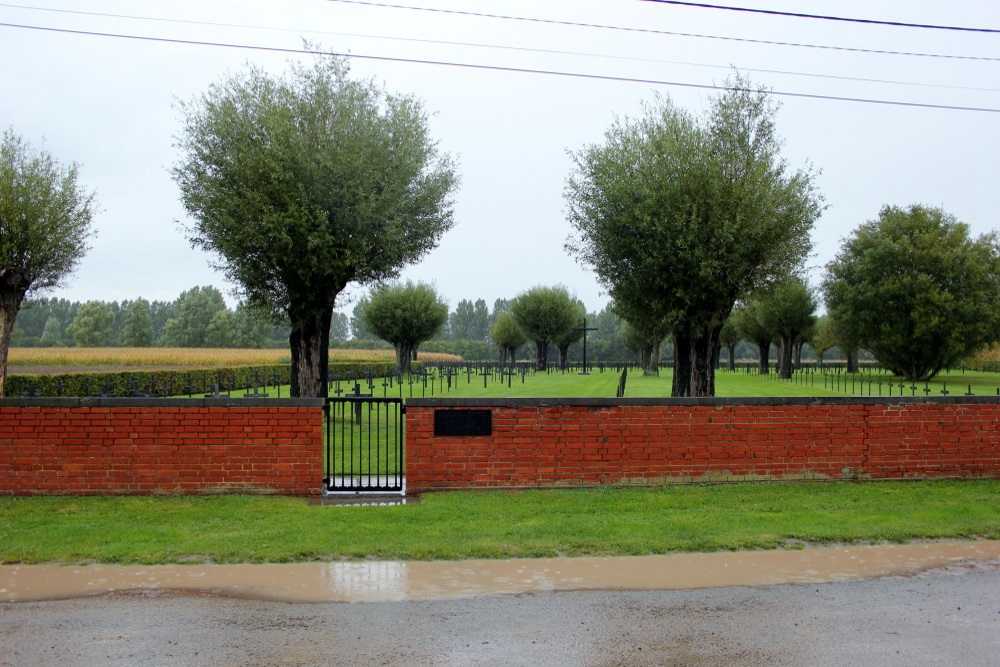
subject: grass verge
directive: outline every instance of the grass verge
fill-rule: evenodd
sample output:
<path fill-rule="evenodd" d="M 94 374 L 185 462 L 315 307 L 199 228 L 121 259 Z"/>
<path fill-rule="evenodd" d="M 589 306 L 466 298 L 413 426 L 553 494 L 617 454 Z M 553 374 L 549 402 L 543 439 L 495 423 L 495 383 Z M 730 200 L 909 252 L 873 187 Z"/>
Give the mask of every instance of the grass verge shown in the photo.
<path fill-rule="evenodd" d="M 654 489 L 609 489 L 500 492 L 455 492 L 426 495 L 420 503 L 391 507 L 309 506 L 304 499 L 250 496 L 179 497 L 0 498 L 0 563 L 80 563 L 282 562 L 348 559 L 405 559 L 410 560 L 599 555 L 633 555 L 677 552 L 794 547 L 803 543 L 872 543 L 951 538 L 1000 538 L 1000 481 L 938 482 L 766 484 L 670 487 Z"/>

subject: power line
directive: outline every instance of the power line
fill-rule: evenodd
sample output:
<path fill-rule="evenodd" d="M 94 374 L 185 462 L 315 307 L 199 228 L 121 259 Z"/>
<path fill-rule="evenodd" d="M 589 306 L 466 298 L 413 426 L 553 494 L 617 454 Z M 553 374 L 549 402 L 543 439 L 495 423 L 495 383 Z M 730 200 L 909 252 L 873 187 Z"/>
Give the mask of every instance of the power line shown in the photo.
<path fill-rule="evenodd" d="M 703 63 L 586 52 L 454 41 L 355 33 L 296 29 L 266 26 L 135 15 L 25 6 L 0 2 L 0 7 L 6 7 L 66 14 L 158 22 L 296 33 L 300 34 L 306 32 L 313 34 L 443 45 L 516 51 L 520 52 L 600 58 L 721 69 L 731 69 L 731 65 L 716 65 Z M 743 71 L 846 81 L 977 91 L 1000 92 L 997 88 L 979 87 L 884 79 L 760 68 L 741 68 Z"/>
<path fill-rule="evenodd" d="M 344 57 L 386 62 L 430 65 L 524 74 L 543 75 L 592 80 L 709 90 L 735 90 L 726 86 L 582 73 L 498 66 L 467 63 L 323 51 L 290 48 L 202 41 L 77 30 L 0 22 L 0 27 L 28 29 L 69 34 L 115 38 L 163 43 L 230 48 L 270 52 Z M 943 110 L 994 113 L 1000 113 L 1000 108 L 959 106 L 840 96 L 834 96 L 783 91 L 765 90 L 765 94 L 782 97 L 871 104 Z"/>
<path fill-rule="evenodd" d="M 643 0 L 641 1 L 697 8 L 723 10 L 786 17 L 812 19 L 883 26 L 958 31 L 1000 34 L 1000 29 L 980 28 L 892 21 L 852 18 L 761 9 L 757 8 L 740 7 L 676 0 Z"/>
<path fill-rule="evenodd" d="M 984 61 L 1000 61 L 997 57 L 974 56 L 917 52 L 909 52 L 851 47 L 756 39 L 694 33 L 690 33 L 643 28 L 576 22 L 562 20 L 494 14 L 461 10 L 409 6 L 363 0 L 327 0 L 325 1 L 384 8 L 398 9 L 485 18 L 575 27 L 579 27 L 661 35 L 709 39 L 774 46 L 785 46 L 872 54 Z"/>

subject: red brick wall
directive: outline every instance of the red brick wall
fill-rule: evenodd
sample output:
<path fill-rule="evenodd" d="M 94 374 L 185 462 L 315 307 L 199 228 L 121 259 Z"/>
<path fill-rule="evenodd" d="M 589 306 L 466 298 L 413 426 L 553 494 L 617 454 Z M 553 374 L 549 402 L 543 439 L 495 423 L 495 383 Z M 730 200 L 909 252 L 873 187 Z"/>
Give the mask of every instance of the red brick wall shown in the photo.
<path fill-rule="evenodd" d="M 959 478 L 1000 477 L 1000 398 L 942 399 L 828 399 L 582 400 L 517 399 L 485 401 L 412 398 L 407 404 L 407 442 L 406 463 L 408 491 L 471 487 L 542 487 L 588 485 L 653 485 L 712 481 Z M 492 437 L 434 437 L 434 410 L 484 408 L 492 409 Z"/>
<path fill-rule="evenodd" d="M 0 400 L 0 495 L 60 495 L 252 493 L 319 494 L 323 475 L 323 400 L 239 399 L 178 400 L 154 399 L 5 399 Z"/>

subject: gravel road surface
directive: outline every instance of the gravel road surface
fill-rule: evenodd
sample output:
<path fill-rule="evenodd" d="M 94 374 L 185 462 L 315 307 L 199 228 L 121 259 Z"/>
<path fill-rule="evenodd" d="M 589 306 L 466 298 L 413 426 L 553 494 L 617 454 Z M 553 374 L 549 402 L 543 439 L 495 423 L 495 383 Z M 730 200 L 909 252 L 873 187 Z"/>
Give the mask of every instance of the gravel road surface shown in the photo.
<path fill-rule="evenodd" d="M 736 587 L 682 591 L 614 592 L 551 592 L 445 600 L 362 603 L 283 603 L 167 591 L 132 591 L 69 600 L 0 604 L 0 664 L 5 665 L 387 665 L 926 665 L 1000 665 L 1000 562 L 957 564 L 919 574 L 837 583 Z"/>

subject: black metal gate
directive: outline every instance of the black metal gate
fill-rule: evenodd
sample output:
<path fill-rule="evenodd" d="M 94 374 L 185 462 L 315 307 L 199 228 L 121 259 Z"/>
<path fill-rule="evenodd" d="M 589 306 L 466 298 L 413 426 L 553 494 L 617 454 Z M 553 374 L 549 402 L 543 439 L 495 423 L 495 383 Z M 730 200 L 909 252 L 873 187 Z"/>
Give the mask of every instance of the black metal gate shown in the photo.
<path fill-rule="evenodd" d="M 326 409 L 326 466 L 323 490 L 329 494 L 392 493 L 405 493 L 404 448 L 404 407 L 402 398 L 382 398 L 360 395 L 360 390 L 353 395 L 328 399 Z"/>

